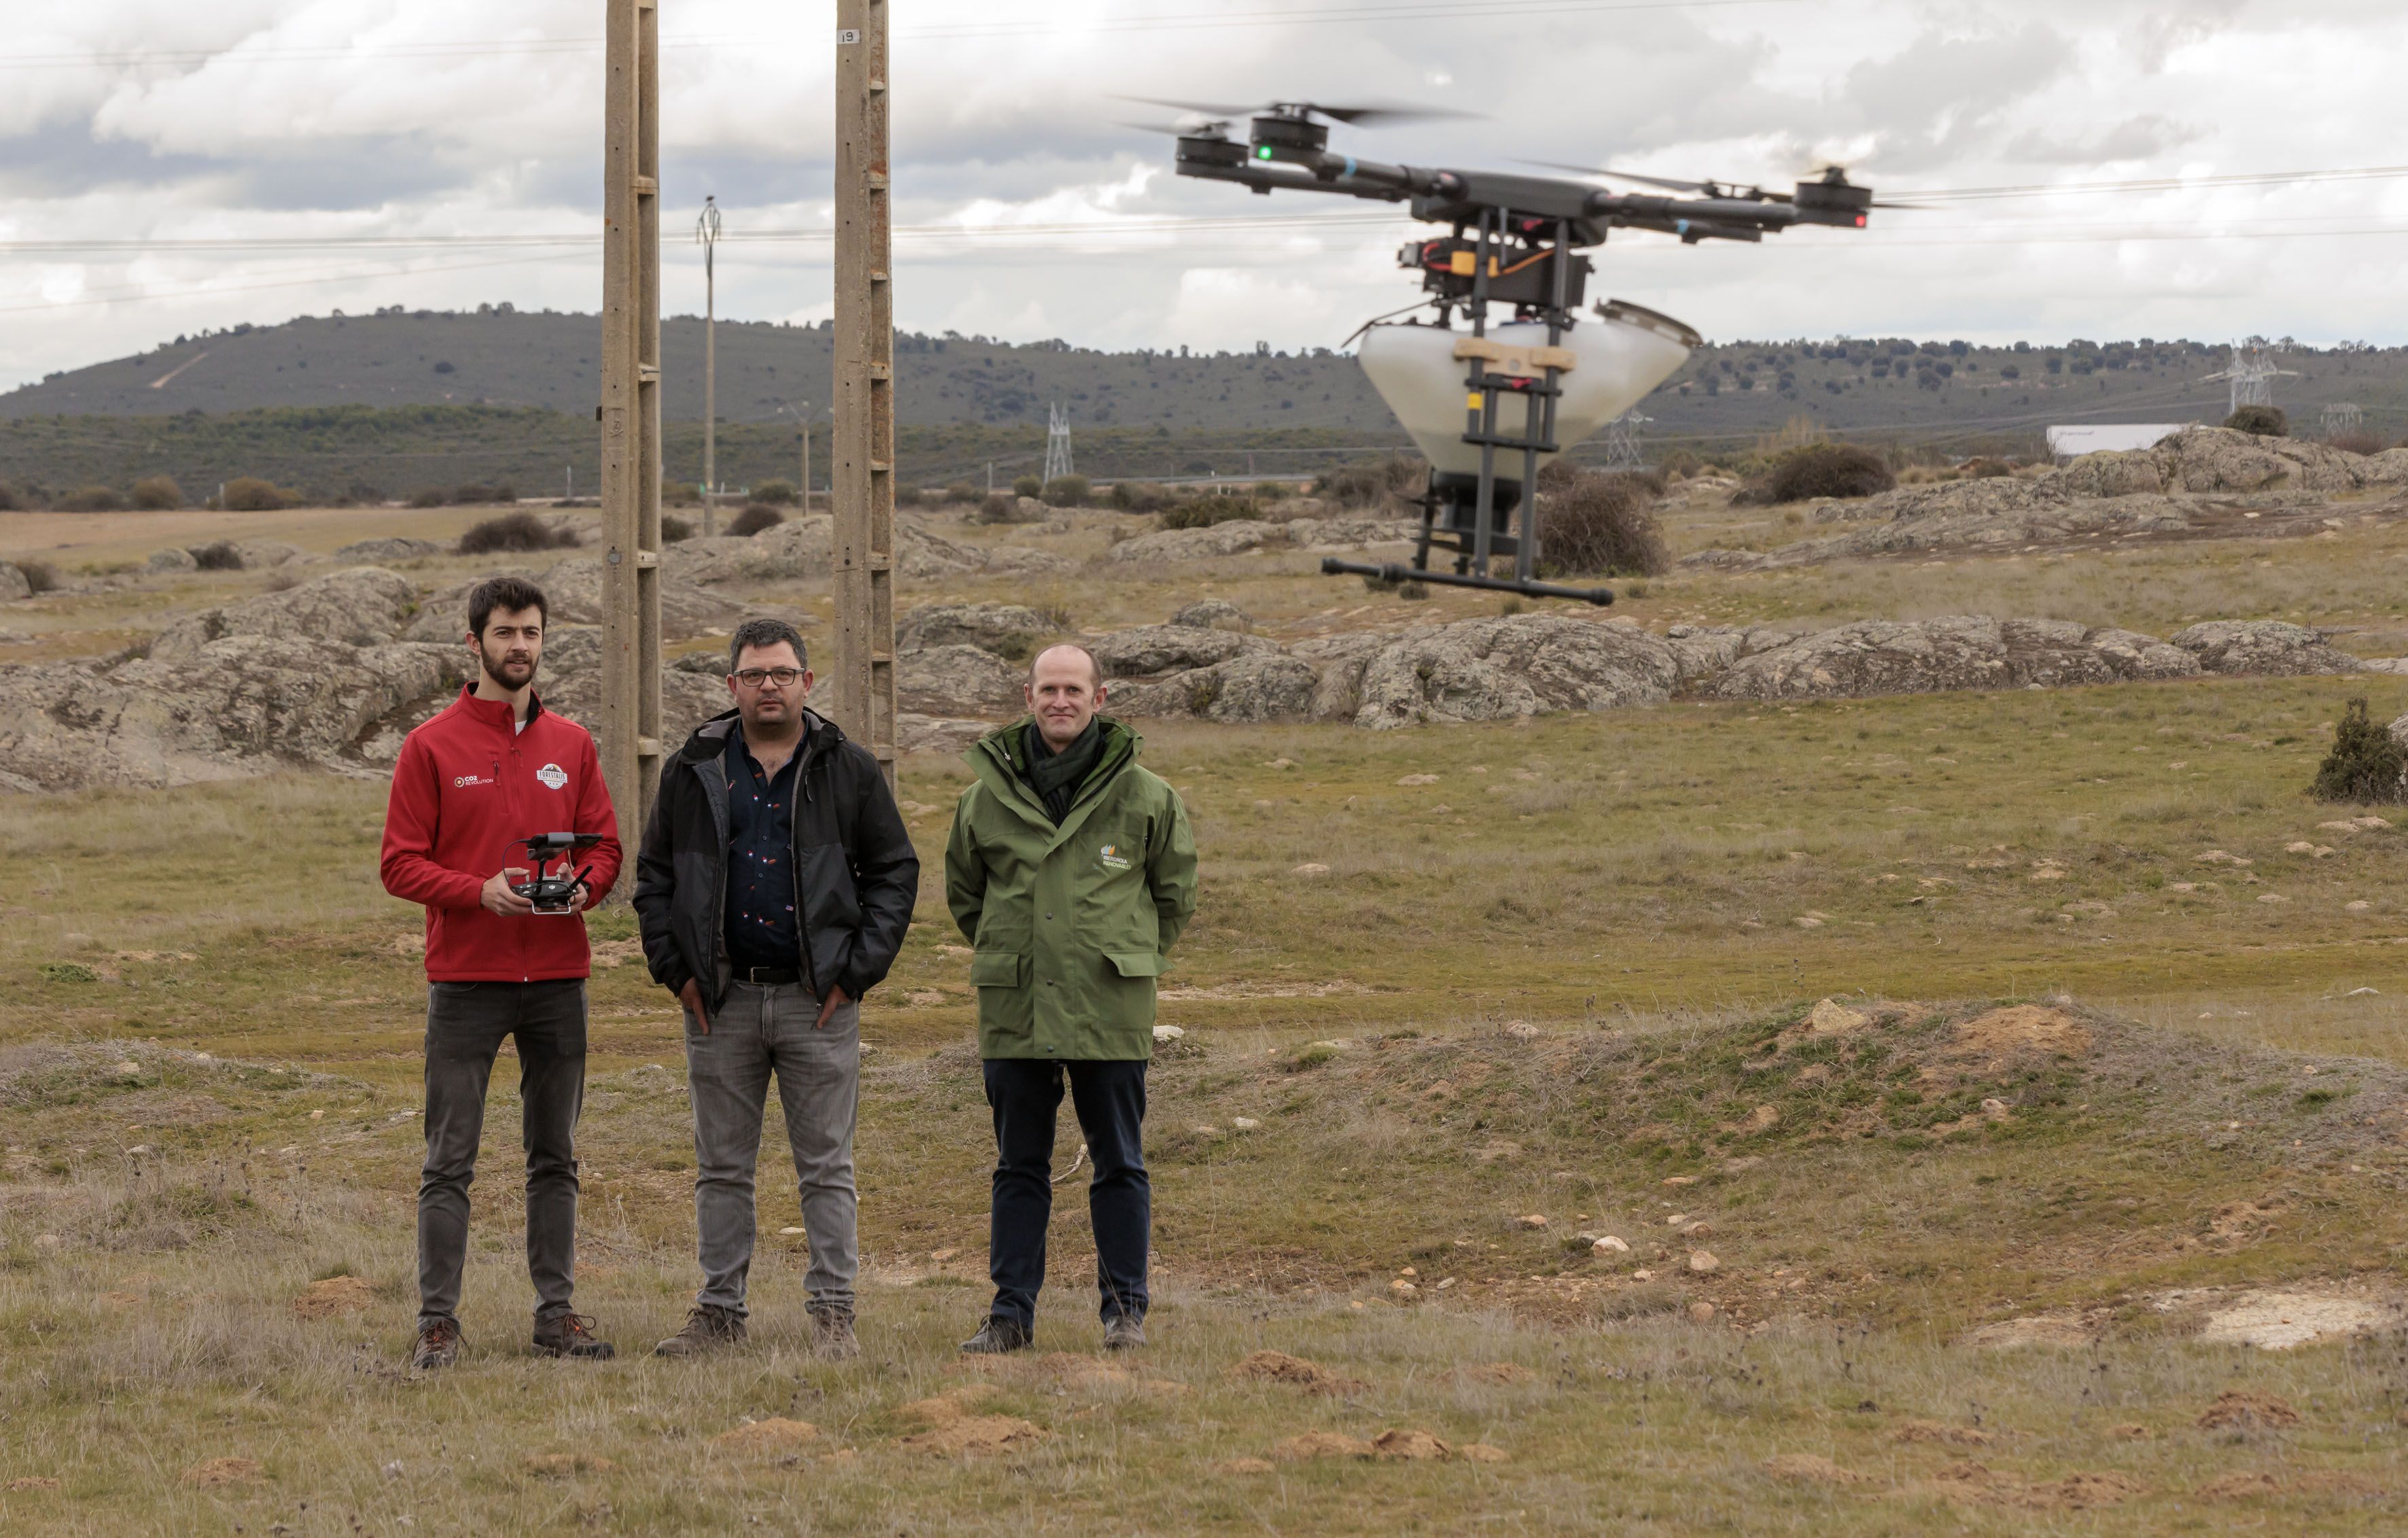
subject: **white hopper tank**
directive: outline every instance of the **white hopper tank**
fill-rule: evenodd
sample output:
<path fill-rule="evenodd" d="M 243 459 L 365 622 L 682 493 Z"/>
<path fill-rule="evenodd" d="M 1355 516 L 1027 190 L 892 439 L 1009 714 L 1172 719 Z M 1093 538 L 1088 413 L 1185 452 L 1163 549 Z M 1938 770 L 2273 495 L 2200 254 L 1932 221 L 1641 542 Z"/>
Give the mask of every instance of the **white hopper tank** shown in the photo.
<path fill-rule="evenodd" d="M 1560 376 L 1555 441 L 1565 450 L 1584 440 L 1641 400 L 1678 368 L 1702 339 L 1691 327 L 1654 311 L 1615 299 L 1568 328 L 1558 344 L 1572 353 L 1573 366 Z M 1469 329 L 1394 323 L 1370 325 L 1357 353 L 1372 383 L 1439 475 L 1478 475 L 1481 450 L 1466 441 L 1469 363 L 1455 356 L 1457 343 L 1470 338 Z M 1541 322 L 1512 322 L 1488 327 L 1485 338 L 1510 351 L 1545 348 L 1547 327 Z M 1523 437 L 1532 399 L 1500 392 L 1496 430 L 1500 437 Z M 1523 461 L 1521 452 L 1499 450 L 1495 464 L 1499 480 L 1519 481 Z M 1557 456 L 1541 454 L 1541 467 Z"/>

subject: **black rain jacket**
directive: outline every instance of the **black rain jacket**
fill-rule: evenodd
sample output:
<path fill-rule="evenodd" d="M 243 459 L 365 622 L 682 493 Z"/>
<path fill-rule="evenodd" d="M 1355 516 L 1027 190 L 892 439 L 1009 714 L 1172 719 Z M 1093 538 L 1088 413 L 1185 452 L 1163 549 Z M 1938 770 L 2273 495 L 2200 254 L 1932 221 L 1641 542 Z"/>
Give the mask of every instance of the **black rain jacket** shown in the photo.
<path fill-rule="evenodd" d="M 819 998 L 831 981 L 856 1000 L 887 975 L 909 928 L 919 886 L 919 860 L 875 757 L 816 712 L 808 712 L 810 728 L 794 784 L 793 864 L 808 980 Z M 729 817 L 724 755 L 738 713 L 732 710 L 701 725 L 663 768 L 657 798 L 642 838 L 633 898 L 649 970 L 656 982 L 675 992 L 689 979 L 701 979 L 709 1010 L 718 1012 L 733 975 L 724 942 L 724 913 Z"/>

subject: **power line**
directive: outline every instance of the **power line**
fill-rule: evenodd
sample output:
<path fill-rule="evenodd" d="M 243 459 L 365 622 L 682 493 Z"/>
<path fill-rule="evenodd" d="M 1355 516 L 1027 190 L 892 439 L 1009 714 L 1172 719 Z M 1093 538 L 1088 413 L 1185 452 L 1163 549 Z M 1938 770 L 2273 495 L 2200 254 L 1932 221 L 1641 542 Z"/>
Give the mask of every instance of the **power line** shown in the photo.
<path fill-rule="evenodd" d="M 2021 198 L 2067 194 L 2126 194 L 2204 189 L 2408 178 L 2408 165 L 2361 167 L 2251 172 L 2211 176 L 2143 179 L 2123 180 L 2020 185 L 1885 193 L 1888 198 L 1930 203 Z"/>

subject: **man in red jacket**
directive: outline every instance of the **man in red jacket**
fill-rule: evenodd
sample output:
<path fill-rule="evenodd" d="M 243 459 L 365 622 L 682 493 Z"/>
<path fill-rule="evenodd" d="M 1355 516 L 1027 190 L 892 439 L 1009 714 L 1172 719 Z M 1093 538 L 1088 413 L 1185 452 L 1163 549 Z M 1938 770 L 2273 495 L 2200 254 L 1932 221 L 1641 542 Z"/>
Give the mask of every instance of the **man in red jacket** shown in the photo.
<path fill-rule="evenodd" d="M 547 600 L 533 583 L 505 576 L 481 582 L 469 594 L 467 642 L 479 673 L 458 700 L 409 734 L 395 767 L 382 846 L 381 877 L 389 893 L 426 907 L 425 1157 L 417 1210 L 421 1302 L 412 1367 L 431 1370 L 456 1361 L 462 1334 L 455 1315 L 467 1243 L 469 1199 L 490 1073 L 503 1037 L 513 1037 L 521 1065 L 529 1272 L 537 1293 L 533 1344 L 539 1355 L 603 1359 L 613 1353 L 571 1305 L 579 1178 L 573 1143 L 584 1086 L 590 956 L 581 912 L 609 893 L 622 864 L 614 814 L 590 733 L 544 709 L 531 686 L 542 652 Z M 601 836 L 584 855 L 585 881 L 567 913 L 541 913 L 515 888 L 531 875 L 516 840 L 563 830 Z"/>

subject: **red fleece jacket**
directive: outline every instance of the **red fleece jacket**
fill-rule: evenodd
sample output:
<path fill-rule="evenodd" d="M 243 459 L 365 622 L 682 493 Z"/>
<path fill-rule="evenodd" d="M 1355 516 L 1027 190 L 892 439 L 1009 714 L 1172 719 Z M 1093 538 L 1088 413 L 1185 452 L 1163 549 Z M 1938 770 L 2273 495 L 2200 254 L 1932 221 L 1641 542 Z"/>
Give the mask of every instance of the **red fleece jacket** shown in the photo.
<path fill-rule="evenodd" d="M 380 872 L 390 894 L 426 906 L 425 971 L 431 982 L 538 981 L 588 977 L 592 961 L 582 916 L 502 916 L 481 907 L 483 883 L 507 866 L 534 867 L 513 840 L 561 830 L 605 835 L 579 862 L 590 866 L 591 907 L 610 891 L 623 861 L 614 815 L 593 738 L 586 729 L 532 702 L 524 728 L 515 733 L 509 703 L 478 698 L 470 686 L 454 703 L 410 733 L 395 765 L 384 833 Z"/>

